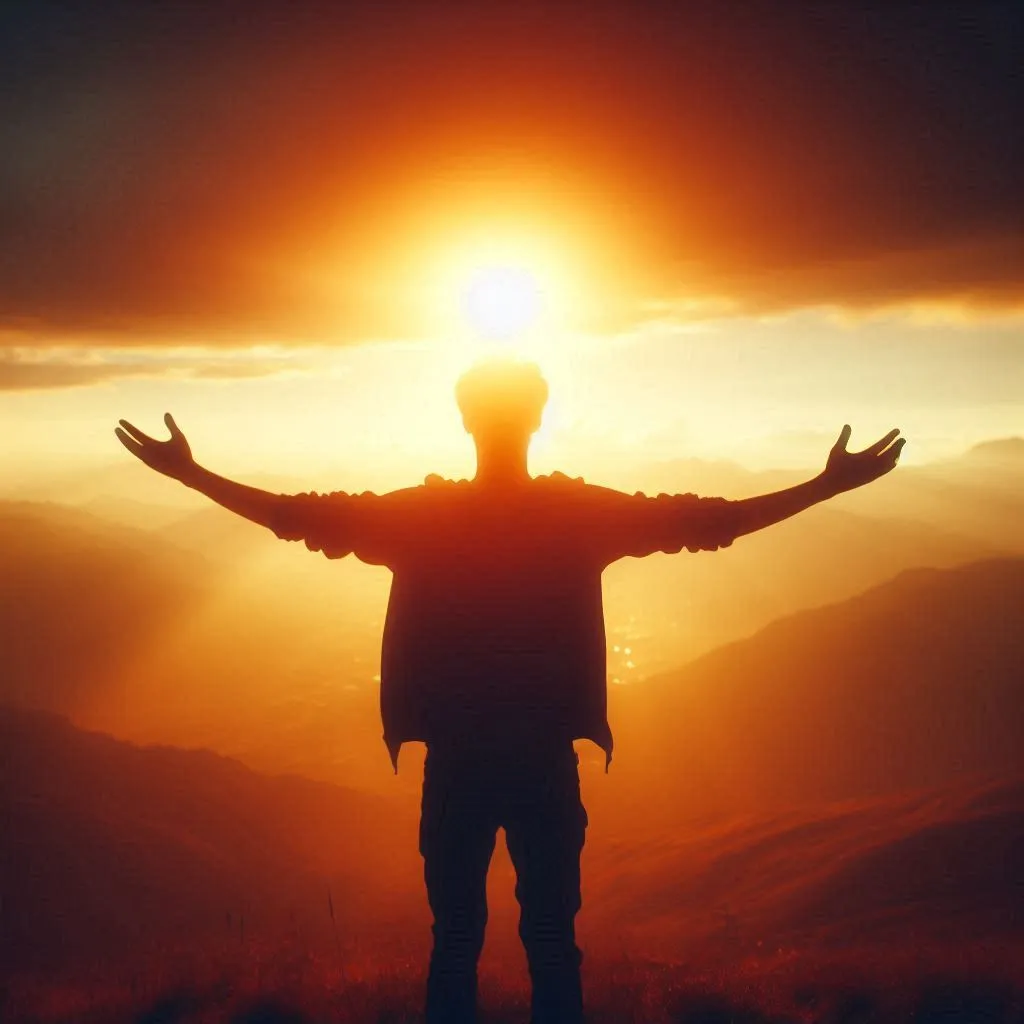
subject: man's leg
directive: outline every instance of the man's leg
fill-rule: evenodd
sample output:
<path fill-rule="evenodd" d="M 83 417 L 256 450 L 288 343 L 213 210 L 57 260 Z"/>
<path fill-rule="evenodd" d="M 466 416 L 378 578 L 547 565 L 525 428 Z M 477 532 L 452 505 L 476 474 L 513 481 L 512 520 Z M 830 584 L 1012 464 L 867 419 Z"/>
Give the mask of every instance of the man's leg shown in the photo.
<path fill-rule="evenodd" d="M 429 754 L 425 769 L 420 836 L 420 844 L 429 904 L 434 917 L 433 932 L 434 939 L 427 985 L 426 1024 L 471 1024 L 476 1021 L 477 963 L 482 949 L 487 918 L 486 877 L 495 842 L 497 827 L 493 806 L 489 806 L 474 777 L 466 778 L 459 765 Z"/>
<path fill-rule="evenodd" d="M 581 801 L 576 757 L 571 748 L 560 752 L 523 786 L 505 823 L 508 848 L 517 873 L 516 896 L 521 906 L 520 934 L 526 950 L 533 987 L 532 1024 L 579 1024 L 583 1019 L 580 973 L 581 954 L 575 942 L 574 918 L 581 906 L 580 859 L 588 819 Z"/>

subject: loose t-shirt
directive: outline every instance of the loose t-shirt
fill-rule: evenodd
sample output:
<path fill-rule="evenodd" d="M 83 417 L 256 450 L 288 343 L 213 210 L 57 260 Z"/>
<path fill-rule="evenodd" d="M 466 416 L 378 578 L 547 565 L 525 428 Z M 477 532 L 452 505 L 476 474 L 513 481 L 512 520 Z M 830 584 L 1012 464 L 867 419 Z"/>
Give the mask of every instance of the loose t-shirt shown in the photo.
<path fill-rule="evenodd" d="M 613 742 L 607 718 L 606 649 L 601 586 L 602 570 L 618 558 L 661 552 L 712 550 L 729 545 L 740 530 L 738 503 L 688 494 L 630 495 L 557 473 L 499 487 L 429 476 L 423 485 L 379 495 L 345 493 L 282 495 L 271 527 L 281 539 L 304 540 L 308 548 L 335 559 L 353 553 L 362 561 L 391 568 L 393 579 L 382 642 L 380 695 L 384 739 L 396 770 L 400 746 L 407 741 L 455 744 L 469 737 L 479 742 L 525 744 L 586 738 L 601 746 L 610 762 Z"/>

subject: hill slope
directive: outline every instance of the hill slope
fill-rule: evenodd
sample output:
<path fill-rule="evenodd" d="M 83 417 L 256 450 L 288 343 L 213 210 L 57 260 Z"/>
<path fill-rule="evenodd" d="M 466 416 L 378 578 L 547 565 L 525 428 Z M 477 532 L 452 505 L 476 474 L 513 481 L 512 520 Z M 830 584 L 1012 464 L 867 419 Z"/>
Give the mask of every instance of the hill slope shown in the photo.
<path fill-rule="evenodd" d="M 614 798 L 624 805 L 644 803 L 661 814 L 703 814 L 812 801 L 853 798 L 947 783 L 963 777 L 1024 771 L 1024 559 L 982 562 L 947 570 L 914 570 L 848 601 L 781 619 L 750 638 L 719 649 L 676 672 L 611 691 L 611 715 L 617 741 Z"/>
<path fill-rule="evenodd" d="M 959 784 L 932 791 L 814 807 L 776 815 L 761 813 L 687 829 L 640 831 L 616 843 L 598 844 L 588 859 L 589 875 L 600 878 L 600 898 L 588 904 L 586 915 L 596 929 L 618 936 L 623 949 L 656 957 L 666 950 L 702 955 L 716 952 L 728 957 L 787 947 L 803 948 L 885 946 L 893 950 L 941 945 L 966 951 L 973 942 L 1000 943 L 1024 939 L 1024 780 L 1019 778 L 977 785 Z"/>
<path fill-rule="evenodd" d="M 191 949 L 193 957 L 244 936 L 262 950 L 289 948 L 336 955 L 325 895 L 332 891 L 342 955 L 384 965 L 401 956 L 421 963 L 428 935 L 421 862 L 416 850 L 416 804 L 386 801 L 297 777 L 264 777 L 208 752 L 138 747 L 82 731 L 51 715 L 0 708 L 0 890 L 4 927 L 0 933 L 0 970 L 97 964 L 107 974 L 121 958 L 154 950 Z M 787 945 L 962 942 L 1024 938 L 1024 782 L 1010 779 L 981 785 L 960 783 L 935 791 L 777 813 L 767 810 L 686 827 L 667 822 L 626 832 L 593 815 L 584 858 L 584 903 L 579 936 L 586 951 L 602 956 L 637 955 L 659 960 Z M 492 915 L 485 969 L 504 972 L 519 961 L 508 858 L 499 856 L 489 879 Z"/>

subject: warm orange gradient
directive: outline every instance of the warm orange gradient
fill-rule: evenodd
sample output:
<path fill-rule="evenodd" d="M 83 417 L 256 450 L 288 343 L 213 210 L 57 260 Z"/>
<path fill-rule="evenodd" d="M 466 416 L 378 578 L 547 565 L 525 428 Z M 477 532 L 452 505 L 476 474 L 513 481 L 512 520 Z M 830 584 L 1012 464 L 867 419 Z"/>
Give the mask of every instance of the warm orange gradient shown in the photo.
<path fill-rule="evenodd" d="M 603 574 L 613 766 L 591 744 L 577 744 L 588 828 L 579 932 L 589 1003 L 597 1020 L 937 1020 L 931 966 L 981 987 L 938 990 L 976 1020 L 1019 1014 L 1024 941 L 1024 620 L 1024 264 L 1020 242 L 1021 9 L 1009 4 L 535 4 L 354 1 L 335 4 L 0 4 L 0 1014 L 28 1020 L 147 1019 L 207 1011 L 210 1021 L 255 1019 L 269 994 L 303 1019 L 413 1019 L 430 932 L 417 832 L 423 747 L 410 745 L 395 777 L 380 735 L 380 640 L 391 577 L 385 569 L 289 546 L 133 460 L 112 434 L 119 416 L 160 437 L 170 410 L 205 468 L 273 492 L 388 490 L 475 471 L 452 388 L 471 362 L 500 351 L 538 362 L 551 390 L 529 467 L 633 491 L 750 497 L 812 478 L 845 421 L 855 449 L 899 426 L 909 446 L 893 474 L 717 552 L 619 560 Z M 481 972 L 484 1004 L 497 1020 L 527 1016 L 512 867 L 500 841 L 488 883 L 493 913 Z"/>

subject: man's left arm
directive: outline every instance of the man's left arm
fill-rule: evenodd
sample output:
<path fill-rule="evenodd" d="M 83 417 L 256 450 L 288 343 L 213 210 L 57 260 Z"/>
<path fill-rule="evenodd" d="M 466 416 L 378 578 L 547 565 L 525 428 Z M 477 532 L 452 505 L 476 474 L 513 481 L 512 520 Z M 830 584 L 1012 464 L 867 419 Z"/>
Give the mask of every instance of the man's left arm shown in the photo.
<path fill-rule="evenodd" d="M 859 453 L 846 451 L 851 427 L 844 426 L 821 474 L 807 482 L 779 491 L 746 499 L 733 500 L 717 497 L 699 497 L 695 494 L 630 495 L 586 484 L 592 514 L 589 533 L 603 565 L 627 556 L 642 557 L 656 552 L 711 551 L 730 546 L 737 537 L 749 534 L 789 518 L 818 503 L 872 481 L 893 470 L 905 443 L 895 429 Z"/>
<path fill-rule="evenodd" d="M 824 470 L 817 477 L 798 485 L 772 493 L 730 502 L 723 506 L 721 514 L 731 520 L 729 533 L 734 537 L 752 533 L 787 519 L 812 506 L 842 493 L 867 484 L 890 472 L 896 465 L 905 442 L 896 428 L 860 452 L 849 452 L 846 447 L 851 434 L 851 426 L 845 425 L 830 453 Z"/>

